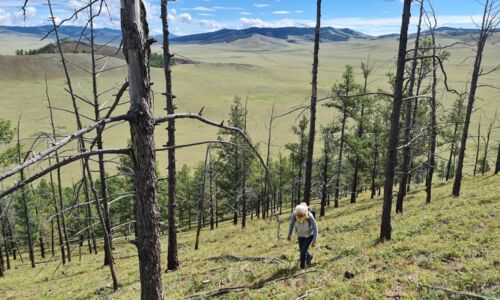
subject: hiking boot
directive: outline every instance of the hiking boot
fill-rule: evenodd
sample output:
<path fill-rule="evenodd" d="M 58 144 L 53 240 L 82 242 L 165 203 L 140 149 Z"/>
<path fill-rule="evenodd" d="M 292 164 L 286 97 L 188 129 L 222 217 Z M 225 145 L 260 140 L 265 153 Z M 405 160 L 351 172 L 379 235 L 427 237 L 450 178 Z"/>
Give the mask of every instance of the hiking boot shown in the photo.
<path fill-rule="evenodd" d="M 307 261 L 306 259 L 307 265 L 307 266 L 311 265 L 312 259 L 313 259 L 313 255 L 308 254 Z"/>

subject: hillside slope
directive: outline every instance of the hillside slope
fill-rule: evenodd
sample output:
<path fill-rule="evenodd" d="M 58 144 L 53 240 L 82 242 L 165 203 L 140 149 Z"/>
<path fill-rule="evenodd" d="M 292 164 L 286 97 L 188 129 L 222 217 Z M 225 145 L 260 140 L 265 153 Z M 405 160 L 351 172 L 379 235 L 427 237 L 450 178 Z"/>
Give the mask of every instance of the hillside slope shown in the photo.
<path fill-rule="evenodd" d="M 285 280 L 271 281 L 297 273 L 297 245 L 282 238 L 286 235 L 289 207 L 281 218 L 281 240 L 276 240 L 276 220 L 249 220 L 246 230 L 225 221 L 216 231 L 203 230 L 201 234 L 201 249 L 193 251 L 195 232 L 189 231 L 179 234 L 179 248 L 180 270 L 163 275 L 166 299 L 180 299 L 188 295 L 243 285 L 253 285 L 254 289 L 246 289 L 226 295 L 227 299 L 294 299 L 309 291 L 309 299 L 360 299 L 409 298 L 430 299 L 459 298 L 459 294 L 444 291 L 440 288 L 500 298 L 500 220 L 498 216 L 500 205 L 500 176 L 487 175 L 467 180 L 463 187 L 463 195 L 458 198 L 450 197 L 451 184 L 438 183 L 435 187 L 433 203 L 425 205 L 425 193 L 412 191 L 407 198 L 404 215 L 393 216 L 393 240 L 381 244 L 377 242 L 381 205 L 381 199 L 370 200 L 365 193 L 354 206 L 342 199 L 340 209 L 328 208 L 326 217 L 319 220 L 320 236 L 317 248 L 313 250 L 315 257 L 309 273 Z M 31 298 L 54 299 L 76 299 L 103 298 L 138 299 L 140 291 L 136 253 L 132 245 L 125 242 L 117 243 L 115 253 L 118 278 L 121 285 L 119 290 L 113 294 L 107 268 L 102 267 L 102 255 L 83 255 L 80 262 L 76 249 L 72 264 L 61 266 L 55 257 L 39 264 L 36 270 L 31 270 L 28 264 L 15 263 L 16 270 L 7 271 L 7 277 L 0 279 L 0 294 L 9 299 Z M 267 257 L 266 261 L 216 259 L 224 255 Z M 350 279 L 345 278 L 345 272 L 355 275 Z M 161 244 L 166 249 L 166 238 Z M 163 263 L 167 259 L 164 252 Z"/>

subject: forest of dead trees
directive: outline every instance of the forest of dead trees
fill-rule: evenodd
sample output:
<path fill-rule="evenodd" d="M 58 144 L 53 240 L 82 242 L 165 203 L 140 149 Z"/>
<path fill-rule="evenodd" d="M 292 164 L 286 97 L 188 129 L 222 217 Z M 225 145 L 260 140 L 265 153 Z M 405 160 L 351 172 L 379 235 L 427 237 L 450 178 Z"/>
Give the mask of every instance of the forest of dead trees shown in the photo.
<path fill-rule="evenodd" d="M 114 272 L 113 241 L 125 239 L 137 246 L 142 299 L 163 299 L 161 272 L 179 268 L 177 233 L 182 230 L 197 229 L 196 249 L 204 247 L 198 243 L 201 229 L 217 230 L 220 222 L 228 221 L 240 227 L 250 226 L 249 220 L 289 214 L 298 203 L 318 201 L 321 218 L 340 205 L 355 205 L 359 193 L 368 193 L 372 199 L 380 196 L 381 216 L 380 241 L 391 240 L 391 213 L 394 199 L 397 213 L 403 213 L 406 193 L 411 189 L 425 189 L 428 203 L 432 202 L 432 186 L 437 181 L 454 181 L 452 195 L 459 196 L 464 174 L 474 175 L 500 171 L 500 145 L 494 134 L 498 127 L 497 117 L 487 120 L 483 117 L 476 133 L 470 131 L 471 120 L 479 119 L 476 97 L 478 89 L 499 88 L 482 84 L 482 78 L 498 70 L 500 66 L 488 69 L 482 67 L 483 52 L 488 51 L 488 42 L 499 24 L 499 2 L 494 0 L 484 0 L 478 34 L 473 37 L 474 64 L 464 86 L 454 86 L 447 80 L 446 63 L 455 45 L 441 45 L 435 33 L 439 21 L 429 0 L 404 0 L 401 27 L 395 72 L 386 74 L 389 90 L 376 89 L 369 84 L 376 64 L 369 59 L 345 66 L 341 78 L 328 78 L 334 82 L 328 95 L 318 95 L 317 79 L 320 62 L 321 0 L 316 1 L 317 17 L 313 56 L 310 104 L 279 112 L 269 106 L 267 144 L 255 144 L 247 133 L 248 108 L 253 103 L 246 97 L 235 96 L 226 120 L 208 120 L 203 115 L 204 102 L 198 114 L 177 112 L 171 68 L 174 57 L 169 45 L 168 0 L 161 0 L 163 67 L 166 90 L 160 91 L 165 100 L 165 113 L 157 118 L 152 113 L 152 84 L 150 76 L 151 45 L 156 41 L 149 38 L 148 19 L 159 17 L 147 15 L 142 1 L 121 0 L 122 50 L 128 66 L 128 79 L 121 86 L 113 88 L 101 86 L 98 75 L 107 69 L 99 69 L 93 32 L 95 17 L 103 18 L 107 7 L 105 0 L 93 0 L 66 19 L 56 23 L 51 1 L 47 0 L 53 27 L 50 33 L 55 37 L 55 54 L 60 56 L 67 95 L 66 109 L 73 114 L 76 131 L 62 134 L 57 128 L 57 121 L 49 94 L 50 87 L 46 81 L 46 113 L 52 130 L 26 140 L 20 130 L 21 117 L 17 125 L 0 119 L 0 143 L 4 150 L 0 154 L 0 277 L 15 271 L 9 262 L 20 259 L 36 267 L 36 257 L 56 257 L 65 265 L 84 251 L 102 256 L 102 264 L 108 266 L 114 288 L 118 289 L 119 275 Z M 84 95 L 74 86 L 57 29 L 77 17 L 88 18 L 81 39 L 89 45 L 91 93 Z M 183 120 L 219 128 L 217 139 L 197 141 L 187 145 L 176 144 L 176 122 Z M 273 136 L 273 121 L 286 117 L 298 120 L 291 130 L 296 138 L 279 151 L 270 147 Z M 130 126 L 129 148 L 105 148 L 103 133 L 108 127 L 127 122 Z M 185 147 L 199 147 L 205 158 L 193 167 L 176 164 L 176 152 Z M 79 180 L 70 185 L 63 185 L 64 166 L 77 163 L 81 171 Z M 167 123 L 167 145 L 155 145 L 154 130 Z M 408 39 L 411 8 L 419 12 L 415 38 Z M 331 120 L 318 128 L 316 121 L 316 110 L 330 111 Z M 128 113 L 119 116 L 114 110 L 125 101 L 127 93 L 130 100 Z M 454 99 L 452 106 L 444 106 L 436 95 L 445 93 Z M 158 170 L 157 156 L 168 156 L 168 170 Z M 83 117 L 78 108 L 83 105 L 92 107 L 93 115 Z M 160 260 L 160 248 L 167 248 L 167 263 Z M 162 235 L 168 235 L 166 246 L 159 243 Z M 354 73 L 362 74 L 362 80 L 356 80 Z"/>

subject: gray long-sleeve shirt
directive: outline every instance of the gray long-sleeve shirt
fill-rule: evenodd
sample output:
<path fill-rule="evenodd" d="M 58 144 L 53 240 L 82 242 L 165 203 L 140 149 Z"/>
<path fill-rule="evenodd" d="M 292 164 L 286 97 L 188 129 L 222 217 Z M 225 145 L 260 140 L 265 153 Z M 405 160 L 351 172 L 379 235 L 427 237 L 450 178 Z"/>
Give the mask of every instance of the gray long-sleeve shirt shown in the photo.
<path fill-rule="evenodd" d="M 302 237 L 306 238 L 311 236 L 312 234 L 313 236 L 313 242 L 316 241 L 318 234 L 318 230 L 316 221 L 314 217 L 310 212 L 309 214 L 309 219 L 303 222 L 297 222 L 297 220 L 295 214 L 292 214 L 289 227 L 289 231 L 288 236 L 291 236 L 294 228 L 296 233 L 297 237 Z"/>

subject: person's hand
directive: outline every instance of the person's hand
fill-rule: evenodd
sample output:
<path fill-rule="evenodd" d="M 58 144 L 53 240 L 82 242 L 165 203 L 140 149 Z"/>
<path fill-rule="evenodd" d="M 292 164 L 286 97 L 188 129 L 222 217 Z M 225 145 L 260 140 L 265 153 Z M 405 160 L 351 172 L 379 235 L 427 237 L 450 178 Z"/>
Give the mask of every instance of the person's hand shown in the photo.
<path fill-rule="evenodd" d="M 288 236 L 287 239 L 289 241 L 291 241 L 291 236 Z"/>
<path fill-rule="evenodd" d="M 311 247 L 314 248 L 316 247 L 316 241 L 314 241 L 311 243 Z"/>

